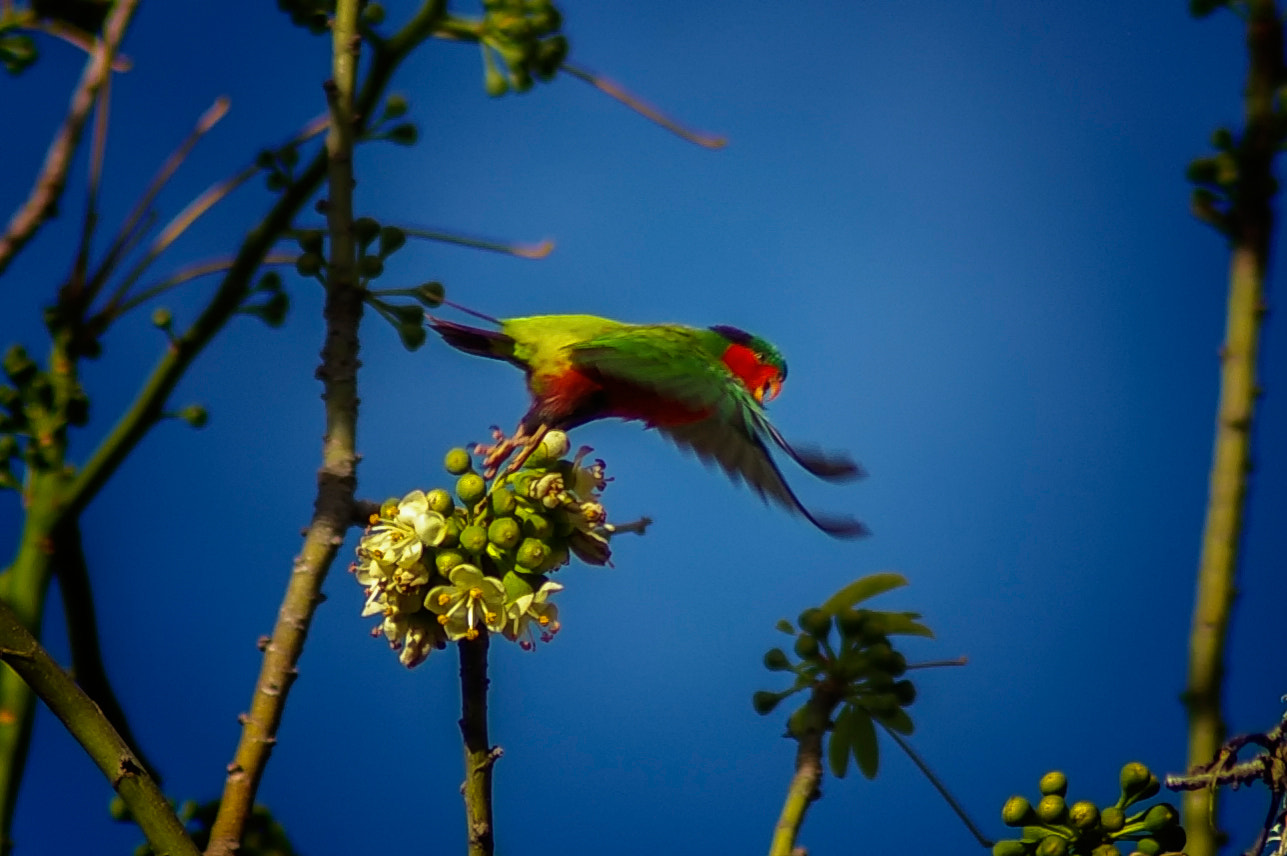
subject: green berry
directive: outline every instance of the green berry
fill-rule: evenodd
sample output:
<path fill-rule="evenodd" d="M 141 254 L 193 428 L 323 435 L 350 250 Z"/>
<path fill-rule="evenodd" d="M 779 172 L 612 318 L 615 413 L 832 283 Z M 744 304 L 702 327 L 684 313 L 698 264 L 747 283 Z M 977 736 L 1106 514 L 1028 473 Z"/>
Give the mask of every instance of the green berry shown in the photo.
<path fill-rule="evenodd" d="M 460 547 L 469 553 L 477 554 L 483 551 L 488 543 L 488 534 L 486 529 L 476 524 L 467 526 L 461 531 L 459 538 Z"/>
<path fill-rule="evenodd" d="M 1011 827 L 1020 827 L 1031 824 L 1035 817 L 1033 809 L 1029 801 L 1022 796 L 1016 795 L 1009 798 L 1002 809 L 1002 819 L 1004 824 Z"/>
<path fill-rule="evenodd" d="M 475 473 L 466 473 L 459 478 L 456 485 L 456 493 L 465 505 L 473 505 L 485 496 L 487 488 L 483 477 Z"/>
<path fill-rule="evenodd" d="M 1057 794 L 1045 795 L 1037 805 L 1036 810 L 1037 817 L 1042 823 L 1049 824 L 1061 823 L 1065 819 L 1067 811 L 1066 803 L 1063 797 Z"/>
<path fill-rule="evenodd" d="M 1042 796 L 1051 795 L 1066 796 L 1068 784 L 1066 775 L 1060 771 L 1050 771 L 1043 776 L 1039 783 L 1039 789 Z"/>
<path fill-rule="evenodd" d="M 1116 806 L 1109 806 L 1104 808 L 1101 814 L 1100 821 L 1101 825 L 1106 832 L 1113 833 L 1121 830 L 1125 824 L 1125 814 L 1123 810 Z"/>
<path fill-rule="evenodd" d="M 516 509 L 517 504 L 517 500 L 512 490 L 507 487 L 503 487 L 492 492 L 490 499 L 493 513 L 498 516 L 509 516 L 513 514 Z"/>
<path fill-rule="evenodd" d="M 384 265 L 383 260 L 377 256 L 371 255 L 365 255 L 360 259 L 359 266 L 359 271 L 362 276 L 369 278 L 374 278 L 378 277 L 383 273 Z"/>
<path fill-rule="evenodd" d="M 173 318 L 171 311 L 163 307 L 159 307 L 152 312 L 152 321 L 153 325 L 162 330 L 167 330 L 172 326 Z"/>
<path fill-rule="evenodd" d="M 894 695 L 897 699 L 900 706 L 905 707 L 910 705 L 915 701 L 916 695 L 916 689 L 914 684 L 909 680 L 901 680 L 894 684 L 893 691 Z"/>
<path fill-rule="evenodd" d="M 472 458 L 464 448 L 456 447 L 448 451 L 444 459 L 444 466 L 449 474 L 460 476 L 468 472 L 472 469 Z"/>
<path fill-rule="evenodd" d="M 1156 856 L 1163 851 L 1160 842 L 1156 839 L 1151 837 L 1147 837 L 1135 842 L 1135 848 L 1138 853 L 1144 854 L 1144 856 Z"/>
<path fill-rule="evenodd" d="M 1091 801 L 1084 800 L 1074 803 L 1069 809 L 1069 820 L 1072 826 L 1080 830 L 1086 830 L 1092 828 L 1098 824 L 1100 819 L 1100 814 L 1097 806 Z"/>
<path fill-rule="evenodd" d="M 430 491 L 425 495 L 430 509 L 440 514 L 446 515 L 450 515 L 454 509 L 454 503 L 449 492 L 441 488 L 437 488 Z"/>
<path fill-rule="evenodd" d="M 518 544 L 521 537 L 521 529 L 517 521 L 512 518 L 501 518 L 493 521 L 488 528 L 487 532 L 488 540 L 493 544 L 503 549 L 512 549 Z"/>
<path fill-rule="evenodd" d="M 452 550 L 440 550 L 435 557 L 435 567 L 439 573 L 445 576 L 455 567 L 465 562 L 465 557 L 459 552 Z"/>
<path fill-rule="evenodd" d="M 544 540 L 551 538 L 554 533 L 554 527 L 548 518 L 541 514 L 533 513 L 526 516 L 522 521 L 523 533 L 527 536 Z"/>
<path fill-rule="evenodd" d="M 1113 845 L 1109 844 L 1101 844 L 1091 851 L 1092 856 L 1122 856 L 1121 851 Z"/>
<path fill-rule="evenodd" d="M 380 226 L 378 222 L 372 218 L 368 217 L 362 217 L 353 222 L 352 231 L 355 238 L 362 247 L 365 247 L 375 240 L 378 235 L 380 230 Z"/>
<path fill-rule="evenodd" d="M 307 252 L 300 255 L 296 261 L 296 269 L 298 274 L 305 277 L 311 277 L 315 276 L 320 272 L 323 262 L 321 255 L 313 252 Z"/>
<path fill-rule="evenodd" d="M 1027 852 L 1027 846 L 1022 841 L 1010 839 L 1005 839 L 996 842 L 992 848 L 992 852 L 993 856 L 1024 856 Z"/>

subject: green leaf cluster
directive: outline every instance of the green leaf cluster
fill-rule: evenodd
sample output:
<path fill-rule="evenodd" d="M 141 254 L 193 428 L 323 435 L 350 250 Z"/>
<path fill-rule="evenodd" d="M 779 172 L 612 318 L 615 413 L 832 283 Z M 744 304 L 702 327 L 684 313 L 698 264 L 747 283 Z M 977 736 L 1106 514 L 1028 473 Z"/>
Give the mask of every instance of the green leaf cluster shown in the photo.
<path fill-rule="evenodd" d="M 65 374 L 60 381 L 39 366 L 22 346 L 15 344 L 7 350 L 0 365 L 8 383 L 0 383 L 0 488 L 16 489 L 21 481 L 12 470 L 13 462 L 20 460 L 27 469 L 45 470 L 61 466 L 66 443 L 66 428 L 86 424 L 89 416 L 89 398 L 80 384 Z"/>
<path fill-rule="evenodd" d="M 791 647 L 795 660 L 782 648 L 771 649 L 763 659 L 768 670 L 791 672 L 796 678 L 787 690 L 756 692 L 752 702 L 760 714 L 769 714 L 786 698 L 805 690 L 812 690 L 810 699 L 788 717 L 788 733 L 798 739 L 810 731 L 830 731 L 826 755 L 833 775 L 845 777 L 851 756 L 867 779 L 876 777 L 879 758 L 875 727 L 876 723 L 905 735 L 913 733 L 913 723 L 906 710 L 916 699 L 915 685 L 903 676 L 907 669 L 907 658 L 895 649 L 889 637 L 898 635 L 933 636 L 917 613 L 881 611 L 858 607 L 860 602 L 907 583 L 900 574 L 877 573 L 848 584 L 820 607 L 803 610 L 795 624 L 783 618 L 776 628 L 795 638 Z"/>
<path fill-rule="evenodd" d="M 1138 852 L 1146 856 L 1183 851 L 1185 836 L 1176 808 L 1168 803 L 1158 803 L 1128 812 L 1132 807 L 1157 795 L 1160 789 L 1158 777 L 1138 761 L 1123 766 L 1120 772 L 1120 795 L 1114 803 L 1102 807 L 1089 800 L 1067 803 L 1067 776 L 1059 771 L 1047 772 L 1039 782 L 1040 799 L 1035 806 L 1023 796 L 1012 796 L 1002 809 L 1002 820 L 1008 826 L 1022 829 L 1022 838 L 998 841 L 993 848 L 993 856 L 1122 856 L 1122 844 L 1130 844 L 1128 852 Z"/>

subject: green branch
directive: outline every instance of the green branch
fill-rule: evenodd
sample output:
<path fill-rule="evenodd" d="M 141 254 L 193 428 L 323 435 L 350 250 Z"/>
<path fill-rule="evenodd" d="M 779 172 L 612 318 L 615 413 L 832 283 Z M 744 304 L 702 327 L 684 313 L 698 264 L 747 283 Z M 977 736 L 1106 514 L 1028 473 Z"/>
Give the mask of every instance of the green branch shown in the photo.
<path fill-rule="evenodd" d="M 0 658 L 36 692 L 83 747 L 125 802 L 156 852 L 188 856 L 198 856 L 199 851 L 188 836 L 165 797 L 128 746 L 95 704 L 53 660 L 12 610 L 0 603 Z"/>
<path fill-rule="evenodd" d="M 492 798 L 492 780 L 495 761 L 500 755 L 500 749 L 489 745 L 487 714 L 487 695 L 489 680 L 487 676 L 489 636 L 484 632 L 475 639 L 462 639 L 458 644 L 461 664 L 462 714 L 459 724 L 464 744 L 465 780 L 461 788 L 465 804 L 469 856 L 491 856 L 494 849 L 494 822 Z"/>
<path fill-rule="evenodd" d="M 811 725 L 795 736 L 798 742 L 794 774 L 791 780 L 781 814 L 774 830 L 769 856 L 793 856 L 796 852 L 795 843 L 808 809 L 812 803 L 820 797 L 820 786 L 823 774 L 823 735 L 832 713 L 840 700 L 834 687 L 826 683 L 815 686 L 806 705 L 810 712 L 807 718 Z"/>
<path fill-rule="evenodd" d="M 1190 640 L 1188 680 L 1184 697 L 1189 719 L 1188 764 L 1192 768 L 1211 761 L 1219 750 L 1225 733 L 1222 703 L 1225 651 L 1232 607 L 1250 454 L 1259 334 L 1264 312 L 1264 285 L 1274 224 L 1274 159 L 1281 141 L 1274 97 L 1283 77 L 1283 28 L 1274 0 L 1248 0 L 1247 41 L 1250 63 L 1244 103 L 1245 133 L 1237 152 L 1239 175 L 1227 221 L 1232 248 L 1225 342 L 1221 350 L 1221 382 L 1209 493 Z M 1186 793 L 1183 804 L 1189 856 L 1214 856 L 1221 836 L 1216 827 L 1214 793 Z"/>

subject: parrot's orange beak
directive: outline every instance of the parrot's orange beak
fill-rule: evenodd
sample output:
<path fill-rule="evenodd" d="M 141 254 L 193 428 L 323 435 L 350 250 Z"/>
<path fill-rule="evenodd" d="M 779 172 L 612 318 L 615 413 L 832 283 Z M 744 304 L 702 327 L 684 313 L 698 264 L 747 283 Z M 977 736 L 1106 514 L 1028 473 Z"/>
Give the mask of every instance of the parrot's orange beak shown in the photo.
<path fill-rule="evenodd" d="M 775 376 L 767 379 L 754 390 L 753 394 L 758 404 L 764 404 L 772 400 L 777 397 L 781 390 L 781 381 L 780 377 Z"/>

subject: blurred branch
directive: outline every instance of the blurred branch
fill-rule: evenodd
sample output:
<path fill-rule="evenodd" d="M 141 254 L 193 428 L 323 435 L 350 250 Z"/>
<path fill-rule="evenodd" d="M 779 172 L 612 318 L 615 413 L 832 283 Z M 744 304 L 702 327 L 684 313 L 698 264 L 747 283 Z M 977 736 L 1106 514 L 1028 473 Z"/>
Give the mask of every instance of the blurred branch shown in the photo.
<path fill-rule="evenodd" d="M 225 258 L 199 262 L 186 266 L 160 282 L 144 289 L 115 308 L 114 315 L 118 316 L 177 286 L 195 279 L 217 273 L 228 271 L 234 263 L 235 259 Z M 269 253 L 264 258 L 260 266 L 294 264 L 299 256 L 295 253 Z"/>
<path fill-rule="evenodd" d="M 501 754 L 500 748 L 489 746 L 487 710 L 489 634 L 484 631 L 475 639 L 461 639 L 458 643 L 461 664 L 462 714 L 459 724 L 464 744 L 465 780 L 460 789 L 465 803 L 469 856 L 491 856 L 494 849 L 494 824 L 492 794 L 492 782 L 494 763 Z"/>
<path fill-rule="evenodd" d="M 199 851 L 188 836 L 159 787 L 94 702 L 51 658 L 11 609 L 0 602 L 0 658 L 36 692 L 82 746 L 126 803 L 155 851 L 183 856 L 199 856 Z"/>
<path fill-rule="evenodd" d="M 71 670 L 77 683 L 97 705 L 124 742 L 133 749 L 141 765 L 160 784 L 156 766 L 146 758 L 130 728 L 124 712 L 107 677 L 99 641 L 98 623 L 82 540 L 79 521 L 71 521 L 63 526 L 55 543 L 54 567 L 64 608 L 71 659 Z"/>
<path fill-rule="evenodd" d="M 544 240 L 537 244 L 509 244 L 470 237 L 434 230 L 403 226 L 401 227 L 407 236 L 496 252 L 526 259 L 541 259 L 546 257 L 554 250 L 554 242 L 548 239 Z"/>
<path fill-rule="evenodd" d="M 1222 703 L 1225 651 L 1233 602 L 1247 481 L 1254 402 L 1257 395 L 1256 368 L 1260 328 L 1265 311 L 1264 286 L 1275 219 L 1272 205 L 1276 186 L 1272 166 L 1282 138 L 1274 97 L 1283 80 L 1283 28 L 1275 0 L 1247 0 L 1247 42 L 1250 64 L 1244 99 L 1245 132 L 1237 150 L 1238 180 L 1231 199 L 1228 232 L 1232 245 L 1225 342 L 1221 350 L 1221 381 L 1208 502 L 1190 638 L 1188 680 L 1184 696 L 1189 721 L 1188 762 L 1191 768 L 1210 761 L 1218 752 L 1225 733 Z M 1221 835 L 1217 828 L 1215 794 L 1185 793 L 1183 808 L 1189 856 L 1214 856 Z"/>
<path fill-rule="evenodd" d="M 78 145 L 85 123 L 100 90 L 111 72 L 112 62 L 140 0 L 117 0 L 105 22 L 102 39 L 98 42 L 86 65 L 72 98 L 67 116 L 49 148 L 43 167 L 27 200 L 11 219 L 4 235 L 0 237 L 0 275 L 8 267 L 12 260 L 56 209 L 65 185 L 72 158 Z"/>

